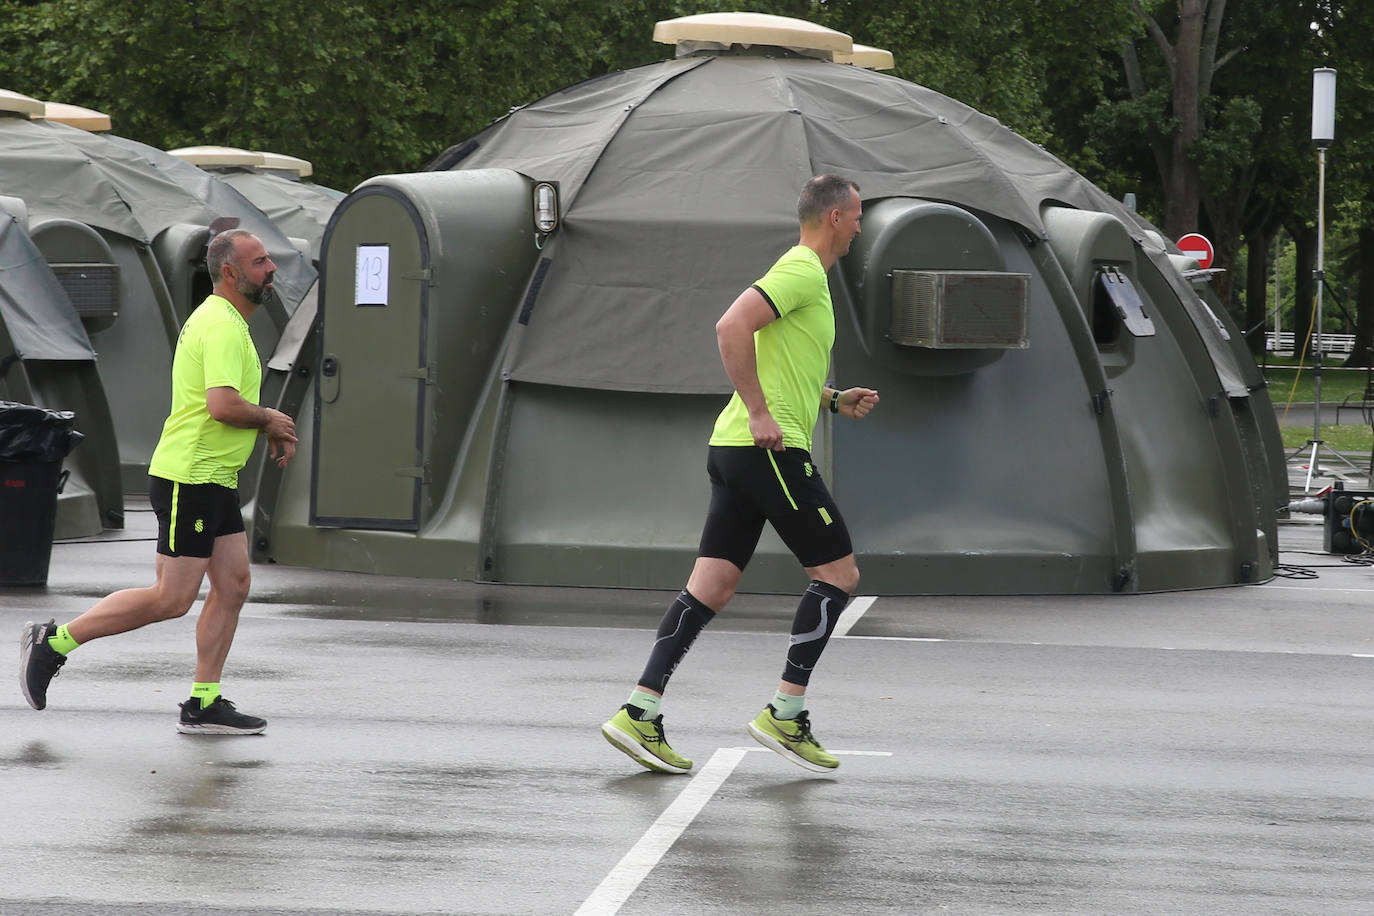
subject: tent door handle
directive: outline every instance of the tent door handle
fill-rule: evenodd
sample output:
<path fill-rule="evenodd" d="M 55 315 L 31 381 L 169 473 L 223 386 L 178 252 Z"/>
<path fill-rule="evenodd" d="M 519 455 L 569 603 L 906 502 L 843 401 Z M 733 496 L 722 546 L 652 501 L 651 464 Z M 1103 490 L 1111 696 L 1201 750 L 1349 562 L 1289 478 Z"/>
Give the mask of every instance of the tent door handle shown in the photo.
<path fill-rule="evenodd" d="M 337 356 L 332 354 L 327 354 L 322 358 L 320 373 L 320 391 L 322 400 L 326 403 L 335 403 L 340 395 L 340 362 Z"/>

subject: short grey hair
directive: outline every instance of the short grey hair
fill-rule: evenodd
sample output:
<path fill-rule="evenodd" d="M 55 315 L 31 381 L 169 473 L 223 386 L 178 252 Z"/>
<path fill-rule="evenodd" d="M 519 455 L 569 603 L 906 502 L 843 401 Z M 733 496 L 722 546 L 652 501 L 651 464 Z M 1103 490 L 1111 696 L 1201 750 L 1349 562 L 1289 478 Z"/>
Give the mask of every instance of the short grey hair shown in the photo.
<path fill-rule="evenodd" d="M 828 173 L 816 176 L 809 180 L 802 190 L 798 203 L 798 219 L 803 224 L 813 223 L 823 218 L 830 210 L 843 207 L 848 204 L 851 191 L 858 192 L 859 188 L 855 182 L 838 175 Z"/>
<path fill-rule="evenodd" d="M 238 239 L 253 236 L 251 232 L 241 229 L 229 229 L 219 233 L 212 238 L 207 248 L 206 261 L 207 269 L 212 279 L 217 282 L 221 275 L 223 265 L 227 263 L 233 263 L 236 252 L 236 246 Z"/>

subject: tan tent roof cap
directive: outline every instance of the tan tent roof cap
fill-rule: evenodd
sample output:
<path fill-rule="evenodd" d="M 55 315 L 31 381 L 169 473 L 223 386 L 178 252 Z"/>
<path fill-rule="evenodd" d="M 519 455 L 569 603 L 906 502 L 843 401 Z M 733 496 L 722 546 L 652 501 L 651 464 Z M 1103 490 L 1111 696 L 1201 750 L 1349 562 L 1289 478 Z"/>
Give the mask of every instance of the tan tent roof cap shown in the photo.
<path fill-rule="evenodd" d="M 258 167 L 263 165 L 264 156 L 259 153 L 234 147 L 214 146 L 197 146 L 169 150 L 170 155 L 204 168 L 229 167 Z"/>
<path fill-rule="evenodd" d="M 260 167 L 268 169 L 293 172 L 302 177 L 313 175 L 313 166 L 310 161 L 300 158 L 278 153 L 263 151 L 256 151 L 263 159 Z"/>
<path fill-rule="evenodd" d="M 45 106 L 42 101 L 10 90 L 0 89 L 0 114 L 20 115 L 24 117 L 42 116 Z"/>
<path fill-rule="evenodd" d="M 43 112 L 33 117 L 65 124 L 74 127 L 93 132 L 107 131 L 113 129 L 110 115 L 99 111 L 72 104 L 48 101 L 44 105 Z"/>
<path fill-rule="evenodd" d="M 708 43 L 726 48 L 732 45 L 753 46 L 757 45 L 772 46 L 801 51 L 850 52 L 853 46 L 851 36 L 801 19 L 756 13 L 728 12 L 701 14 L 660 21 L 654 26 L 653 41 L 681 46 Z"/>
<path fill-rule="evenodd" d="M 850 53 L 836 52 L 834 56 L 835 62 L 850 64 L 854 66 L 872 70 L 891 70 L 895 66 L 893 56 L 890 51 L 856 43 Z"/>

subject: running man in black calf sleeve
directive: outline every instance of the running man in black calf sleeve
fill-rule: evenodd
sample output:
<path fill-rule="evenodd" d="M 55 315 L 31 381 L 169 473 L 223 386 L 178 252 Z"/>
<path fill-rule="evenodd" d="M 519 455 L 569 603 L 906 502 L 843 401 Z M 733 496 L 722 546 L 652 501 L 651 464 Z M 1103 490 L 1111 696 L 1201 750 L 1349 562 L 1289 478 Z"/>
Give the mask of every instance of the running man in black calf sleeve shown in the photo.
<path fill-rule="evenodd" d="M 761 279 L 740 294 L 716 325 L 722 363 L 736 391 L 717 420 L 710 442 L 708 466 L 712 495 L 696 561 L 686 586 L 666 612 L 644 671 L 628 702 L 601 729 L 607 739 L 646 768 L 659 772 L 688 773 L 693 763 L 669 747 L 663 732 L 659 703 L 672 673 L 703 628 L 730 601 L 767 521 L 772 525 L 812 579 L 797 608 L 782 677 L 773 699 L 747 727 L 756 740 L 802 767 L 825 773 L 839 764 L 813 737 L 803 698 L 812 672 L 859 577 L 848 529 L 809 453 L 818 408 L 860 420 L 878 404 L 878 392 L 867 388 L 831 389 L 825 385 L 836 324 L 826 274 L 859 233 L 862 207 L 857 184 L 836 175 L 820 175 L 806 183 L 798 203 L 800 238 Z"/>

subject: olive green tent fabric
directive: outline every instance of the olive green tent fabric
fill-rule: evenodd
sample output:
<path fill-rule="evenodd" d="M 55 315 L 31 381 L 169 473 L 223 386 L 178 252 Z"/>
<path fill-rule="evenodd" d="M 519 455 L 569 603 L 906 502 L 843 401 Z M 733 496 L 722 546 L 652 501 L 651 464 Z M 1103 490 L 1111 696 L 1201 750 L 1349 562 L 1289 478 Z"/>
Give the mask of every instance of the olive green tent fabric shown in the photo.
<path fill-rule="evenodd" d="M 208 226 L 219 217 L 235 217 L 241 227 L 261 237 L 278 268 L 273 286 L 288 312 L 293 311 L 315 279 L 313 267 L 266 215 L 232 187 L 200 169 L 161 150 L 125 138 L 89 132 L 55 122 L 0 118 L 0 193 L 24 199 L 33 223 L 52 218 L 66 218 L 147 244 L 173 224 Z"/>
<path fill-rule="evenodd" d="M 61 124 L 7 117 L 0 119 L 0 193 L 24 199 L 34 220 L 63 216 L 146 244 L 168 226 L 181 221 L 206 225 L 217 216 L 205 204 L 131 150 L 110 149 L 97 135 Z"/>
<path fill-rule="evenodd" d="M 308 182 L 298 181 L 276 174 L 250 169 L 229 168 L 213 170 L 214 176 L 232 187 L 263 212 L 274 225 L 288 236 L 303 239 L 310 243 L 314 260 L 319 260 L 322 237 L 337 204 L 346 195 L 342 192 Z"/>
<path fill-rule="evenodd" d="M 0 362 L 12 355 L 24 360 L 64 360 L 91 361 L 97 358 L 75 308 L 39 250 L 14 218 L 0 211 L 0 320 L 14 347 L 14 354 L 0 353 Z"/>
<path fill-rule="evenodd" d="M 788 246 L 797 240 L 796 193 L 809 176 L 831 170 L 856 180 L 867 203 L 896 196 L 947 202 L 1013 222 L 1035 243 L 1046 237 L 1040 210 L 1047 202 L 1104 212 L 1120 217 L 1142 244 L 1150 225 L 1043 149 L 962 103 L 890 75 L 814 59 L 724 55 L 676 59 L 584 82 L 523 107 L 437 158 L 430 168 L 511 168 L 538 180 L 559 181 L 564 223 L 543 254 L 551 263 L 527 303 L 524 322 L 507 357 L 506 370 L 512 380 L 576 387 L 691 393 L 728 393 L 712 330 L 715 319 Z M 1244 392 L 1243 376 L 1209 316 L 1193 309 L 1198 330 L 1214 342 L 1222 388 L 1236 395 Z M 1180 296 L 1196 299 L 1183 283 Z"/>

